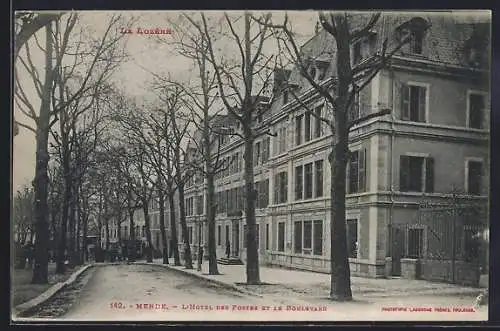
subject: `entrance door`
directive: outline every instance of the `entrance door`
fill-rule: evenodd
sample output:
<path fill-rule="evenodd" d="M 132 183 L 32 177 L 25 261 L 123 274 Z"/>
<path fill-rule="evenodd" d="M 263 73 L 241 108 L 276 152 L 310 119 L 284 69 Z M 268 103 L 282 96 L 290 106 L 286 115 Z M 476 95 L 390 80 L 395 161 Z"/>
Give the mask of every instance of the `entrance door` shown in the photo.
<path fill-rule="evenodd" d="M 227 245 L 227 242 L 230 242 L 230 230 L 229 225 L 226 225 L 225 228 L 225 238 L 226 242 L 225 245 Z"/>
<path fill-rule="evenodd" d="M 401 276 L 401 259 L 404 253 L 404 233 L 400 227 L 393 227 L 392 230 L 392 276 Z"/>
<path fill-rule="evenodd" d="M 234 225 L 235 229 L 234 228 L 235 234 L 235 239 L 234 248 L 235 256 L 239 256 L 240 238 L 239 223 L 235 223 Z"/>

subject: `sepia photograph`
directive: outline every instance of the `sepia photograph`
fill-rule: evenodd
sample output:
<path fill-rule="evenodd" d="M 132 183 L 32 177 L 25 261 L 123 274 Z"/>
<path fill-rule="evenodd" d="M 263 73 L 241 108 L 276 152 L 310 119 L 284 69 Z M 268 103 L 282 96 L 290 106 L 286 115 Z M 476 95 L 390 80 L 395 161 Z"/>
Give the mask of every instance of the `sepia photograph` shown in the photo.
<path fill-rule="evenodd" d="M 378 10 L 354 11 L 80 11 L 18 11 L 13 13 L 12 88 L 11 250 L 10 255 L 11 323 L 94 322 L 206 322 L 468 321 L 488 321 L 491 70 L 491 10 L 396 11 Z"/>

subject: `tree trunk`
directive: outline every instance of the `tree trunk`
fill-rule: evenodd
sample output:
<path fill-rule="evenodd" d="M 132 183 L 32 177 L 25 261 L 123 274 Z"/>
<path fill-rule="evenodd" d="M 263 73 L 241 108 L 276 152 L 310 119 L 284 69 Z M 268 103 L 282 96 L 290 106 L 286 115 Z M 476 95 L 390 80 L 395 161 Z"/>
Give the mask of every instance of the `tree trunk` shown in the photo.
<path fill-rule="evenodd" d="M 72 224 L 69 224 L 69 232 L 68 229 L 68 223 L 69 219 L 72 190 L 70 167 L 69 143 L 67 134 L 64 132 L 65 128 L 65 116 L 64 112 L 61 112 L 60 125 L 61 132 L 62 163 L 64 183 L 64 187 L 61 217 L 61 226 L 60 237 L 58 245 L 58 249 L 56 273 L 61 274 L 66 271 L 66 264 L 65 264 L 67 249 L 68 231 L 70 235 L 70 242 L 72 233 L 71 228 Z"/>
<path fill-rule="evenodd" d="M 190 245 L 188 233 L 188 229 L 186 219 L 185 211 L 184 190 L 184 184 L 179 181 L 178 188 L 179 196 L 180 218 L 181 229 L 184 247 L 184 251 L 185 269 L 193 269 L 192 260 L 191 250 Z"/>
<path fill-rule="evenodd" d="M 330 225 L 331 241 L 331 283 L 330 298 L 333 300 L 344 301 L 348 301 L 352 300 L 352 296 L 350 280 L 350 268 L 348 258 L 345 207 L 346 181 L 346 167 L 348 155 L 348 131 L 347 122 L 349 86 L 352 81 L 352 76 L 350 60 L 350 38 L 349 25 L 346 17 L 341 15 L 336 17 L 337 35 L 336 39 L 337 49 L 336 57 L 337 61 L 338 92 L 337 105 L 337 109 L 334 113 L 335 127 L 335 134 L 333 137 L 333 149 L 329 159 L 330 163 L 332 180 L 331 181 L 331 221 Z"/>
<path fill-rule="evenodd" d="M 217 275 L 219 274 L 217 262 L 216 245 L 216 229 L 215 222 L 216 212 L 215 195 L 214 172 L 214 166 L 212 158 L 212 148 L 210 138 L 209 116 L 207 107 L 204 111 L 203 134 L 203 145 L 207 186 L 207 193 L 206 212 L 208 227 L 208 248 L 209 270 L 209 275 Z M 206 105 L 208 102 L 206 99 Z"/>
<path fill-rule="evenodd" d="M 131 205 L 131 200 L 129 194 L 128 208 L 130 224 L 130 236 L 129 245 L 128 258 L 129 262 L 135 262 L 136 258 L 136 252 L 135 233 L 134 214 L 134 210 Z"/>
<path fill-rule="evenodd" d="M 346 173 L 346 158 L 341 156 L 347 147 L 346 139 L 339 139 L 330 158 L 330 166 L 332 175 L 331 194 L 330 226 L 331 240 L 331 285 L 330 298 L 334 300 L 343 301 L 348 301 L 352 299 L 350 279 L 350 268 L 348 259 L 347 240 L 346 236 L 345 199 Z"/>
<path fill-rule="evenodd" d="M 34 185 L 35 197 L 35 215 L 36 221 L 35 228 L 36 232 L 35 247 L 35 264 L 33 270 L 32 284 L 48 284 L 48 260 L 49 238 L 48 206 L 47 202 L 48 196 L 48 186 L 49 180 L 47 171 L 49 158 L 48 149 L 48 141 L 50 117 L 50 104 L 53 78 L 52 67 L 52 58 L 53 54 L 52 41 L 52 30 L 50 24 L 46 26 L 46 55 L 45 78 L 39 116 L 36 137 L 36 164 Z"/>
<path fill-rule="evenodd" d="M 170 218 L 171 237 L 172 251 L 174 259 L 174 264 L 175 266 L 179 266 L 181 265 L 178 247 L 178 242 L 177 227 L 175 217 L 176 216 L 175 209 L 174 193 L 170 190 L 168 191 L 173 193 L 168 195 L 169 202 Z"/>
<path fill-rule="evenodd" d="M 106 237 L 105 247 L 106 253 L 109 253 L 110 235 L 109 228 L 109 221 L 110 221 L 108 216 L 106 216 L 105 219 L 105 239 Z M 106 215 L 107 213 L 108 212 L 106 208 Z"/>
<path fill-rule="evenodd" d="M 153 261 L 153 250 L 151 234 L 150 223 L 150 218 L 148 205 L 148 201 L 144 200 L 142 204 L 143 204 L 143 209 L 145 220 L 146 239 L 148 245 L 147 250 L 147 254 L 146 259 L 147 257 L 147 262 L 152 263 Z"/>
<path fill-rule="evenodd" d="M 77 265 L 81 265 L 83 262 L 81 251 L 82 247 L 80 239 L 80 235 L 82 228 L 83 218 L 81 204 L 81 190 L 80 185 L 78 185 L 76 203 L 76 207 L 75 209 L 77 213 L 77 217 L 76 236 L 75 235 L 76 244 L 74 258 L 76 266 Z"/>
<path fill-rule="evenodd" d="M 258 249 L 256 241 L 256 221 L 255 208 L 256 192 L 254 188 L 253 156 L 253 139 L 251 135 L 250 128 L 247 129 L 245 135 L 244 167 L 245 192 L 246 196 L 246 203 L 245 214 L 247 229 L 246 237 L 247 251 L 247 257 L 246 270 L 247 284 L 260 284 L 260 279 Z"/>
<path fill-rule="evenodd" d="M 215 216 L 216 212 L 215 197 L 215 193 L 214 176 L 210 170 L 207 174 L 207 211 L 208 233 L 208 247 L 209 269 L 209 275 L 217 275 L 219 274 L 217 262 L 216 247 L 216 235 Z"/>
<path fill-rule="evenodd" d="M 88 220 L 86 211 L 82 213 L 83 222 L 82 241 L 82 259 L 81 257 L 82 262 L 88 262 L 88 243 L 87 239 L 88 229 Z M 81 209 L 86 209 L 85 207 Z"/>
<path fill-rule="evenodd" d="M 76 260 L 75 256 L 76 240 L 75 236 L 77 235 L 76 226 L 76 204 L 77 196 L 76 198 L 77 192 L 73 186 L 70 201 L 69 224 L 69 235 L 68 252 L 69 268 L 75 265 Z"/>
<path fill-rule="evenodd" d="M 163 248 L 162 249 L 162 256 L 163 260 L 162 263 L 165 264 L 169 264 L 168 246 L 166 230 L 165 223 L 165 199 L 162 187 L 161 188 L 161 184 L 158 191 L 159 205 L 159 211 L 160 215 L 159 216 L 160 228 L 162 244 Z"/>

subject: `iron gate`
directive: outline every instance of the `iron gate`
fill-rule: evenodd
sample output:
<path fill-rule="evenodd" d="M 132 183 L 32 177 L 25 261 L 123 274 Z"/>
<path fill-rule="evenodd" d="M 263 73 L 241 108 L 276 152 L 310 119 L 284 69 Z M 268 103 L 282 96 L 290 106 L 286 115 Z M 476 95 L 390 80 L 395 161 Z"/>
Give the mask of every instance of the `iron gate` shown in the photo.
<path fill-rule="evenodd" d="M 401 276 L 401 258 L 417 259 L 417 278 L 438 281 L 476 286 L 479 281 L 480 275 L 488 271 L 487 251 L 488 247 L 482 235 L 488 230 L 487 211 L 485 204 L 462 204 L 454 200 L 449 204 L 439 204 L 421 203 L 412 223 L 395 224 L 389 225 L 389 249 L 392 260 L 392 276 Z"/>

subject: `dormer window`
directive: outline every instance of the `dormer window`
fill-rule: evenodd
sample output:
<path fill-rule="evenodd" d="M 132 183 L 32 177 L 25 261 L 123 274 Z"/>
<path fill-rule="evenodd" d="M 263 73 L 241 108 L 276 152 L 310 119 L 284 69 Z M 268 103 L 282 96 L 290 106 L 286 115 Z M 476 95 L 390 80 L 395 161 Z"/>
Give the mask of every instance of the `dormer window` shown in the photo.
<path fill-rule="evenodd" d="M 469 65 L 476 66 L 480 64 L 481 62 L 481 54 L 478 49 L 474 48 L 469 48 L 466 53 L 467 58 L 467 62 Z"/>
<path fill-rule="evenodd" d="M 282 93 L 283 101 L 283 105 L 287 104 L 288 102 L 289 97 L 288 92 L 286 89 L 284 90 L 283 91 L 283 95 Z"/>
<path fill-rule="evenodd" d="M 409 47 L 407 49 L 410 54 L 421 55 L 424 53 L 424 42 L 425 33 L 431 25 L 424 19 L 419 17 L 415 17 L 399 26 L 397 30 L 400 42 L 406 41 L 409 43 Z"/>
<path fill-rule="evenodd" d="M 318 80 L 320 81 L 324 80 L 326 75 L 326 68 L 319 68 L 318 71 L 319 69 Z"/>
<path fill-rule="evenodd" d="M 419 30 L 415 30 L 410 32 L 410 53 L 419 55 L 422 54 L 423 48 L 423 39 L 424 35 L 423 31 Z"/>
<path fill-rule="evenodd" d="M 362 60 L 367 58 L 371 56 L 373 51 L 376 38 L 376 34 L 374 31 L 370 31 L 368 35 L 361 38 L 355 41 L 352 46 L 352 57 L 353 65 L 359 64 Z"/>
<path fill-rule="evenodd" d="M 353 46 L 353 64 L 357 64 L 361 61 L 362 57 L 361 48 L 361 41 L 357 41 Z"/>
<path fill-rule="evenodd" d="M 309 71 L 310 76 L 315 80 L 316 80 L 316 75 L 317 71 L 315 66 L 313 65 L 312 65 Z"/>

